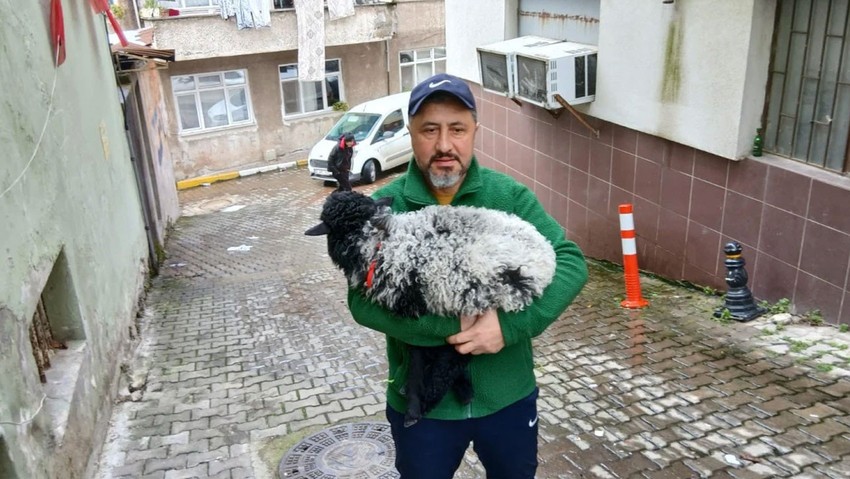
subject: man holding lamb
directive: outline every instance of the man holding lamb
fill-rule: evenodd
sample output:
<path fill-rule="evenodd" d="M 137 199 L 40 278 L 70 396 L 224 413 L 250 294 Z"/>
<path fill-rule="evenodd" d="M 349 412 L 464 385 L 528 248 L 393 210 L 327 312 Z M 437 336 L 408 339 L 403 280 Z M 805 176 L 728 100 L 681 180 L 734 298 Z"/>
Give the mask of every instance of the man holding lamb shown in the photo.
<path fill-rule="evenodd" d="M 556 256 L 555 276 L 543 294 L 521 311 L 507 312 L 492 309 L 476 316 L 449 318 L 427 315 L 414 319 L 400 318 L 368 299 L 356 288 L 349 289 L 348 301 L 352 316 L 358 323 L 386 334 L 389 374 L 387 415 L 396 447 L 396 466 L 403 479 L 450 479 L 458 468 L 470 443 L 487 471 L 487 478 L 532 479 L 537 467 L 538 416 L 536 403 L 538 392 L 533 371 L 532 338 L 539 335 L 560 316 L 578 294 L 587 280 L 587 270 L 583 255 L 577 246 L 565 238 L 563 229 L 545 210 L 531 190 L 511 177 L 479 165 L 473 152 L 478 125 L 475 99 L 465 81 L 447 74 L 438 74 L 417 85 L 411 93 L 409 108 L 411 138 L 414 156 L 405 175 L 377 191 L 375 197 L 392 197 L 393 212 L 414 211 L 430 205 L 474 206 L 504 211 L 518 216 L 533 225 L 553 246 Z M 474 392 L 474 399 L 466 405 L 449 393 L 423 418 L 410 427 L 404 427 L 404 413 L 407 407 L 404 389 L 409 361 L 407 345 L 438 346 L 449 343 L 461 354 L 473 355 L 467 369 Z"/>

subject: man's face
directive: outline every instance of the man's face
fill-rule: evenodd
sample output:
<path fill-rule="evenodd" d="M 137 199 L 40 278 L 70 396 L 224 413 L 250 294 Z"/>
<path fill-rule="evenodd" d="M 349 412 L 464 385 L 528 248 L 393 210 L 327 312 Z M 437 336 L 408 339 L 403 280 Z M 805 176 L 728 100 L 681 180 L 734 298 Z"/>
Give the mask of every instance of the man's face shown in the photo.
<path fill-rule="evenodd" d="M 433 102 L 426 102 L 410 121 L 411 140 L 415 159 L 418 167 L 434 189 L 456 191 L 465 175 L 472 160 L 475 136 L 478 126 L 471 111 L 459 101 L 451 100 L 442 100 Z"/>

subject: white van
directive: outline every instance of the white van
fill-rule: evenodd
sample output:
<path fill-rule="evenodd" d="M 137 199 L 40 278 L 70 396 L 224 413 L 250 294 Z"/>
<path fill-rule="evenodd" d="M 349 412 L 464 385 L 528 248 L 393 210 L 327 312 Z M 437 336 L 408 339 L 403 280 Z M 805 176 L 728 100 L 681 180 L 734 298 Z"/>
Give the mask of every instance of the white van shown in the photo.
<path fill-rule="evenodd" d="M 357 105 L 346 112 L 326 136 L 311 149 L 308 162 L 308 168 L 311 178 L 324 181 L 336 181 L 327 169 L 327 158 L 333 147 L 338 143 L 341 136 L 347 133 L 353 133 L 356 141 L 351 168 L 351 181 L 374 182 L 379 172 L 407 163 L 413 154 L 408 128 L 408 107 L 410 91 L 376 99 Z"/>

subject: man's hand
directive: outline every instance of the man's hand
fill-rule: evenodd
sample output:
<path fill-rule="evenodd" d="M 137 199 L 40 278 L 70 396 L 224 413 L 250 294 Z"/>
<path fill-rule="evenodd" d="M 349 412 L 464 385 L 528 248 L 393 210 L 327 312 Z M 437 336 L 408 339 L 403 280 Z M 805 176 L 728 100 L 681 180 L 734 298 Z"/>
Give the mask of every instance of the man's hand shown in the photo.
<path fill-rule="evenodd" d="M 505 345 L 496 310 L 491 309 L 477 316 L 467 316 L 461 317 L 461 332 L 447 338 L 448 343 L 454 345 L 456 350 L 462 354 L 493 354 L 499 352 Z"/>

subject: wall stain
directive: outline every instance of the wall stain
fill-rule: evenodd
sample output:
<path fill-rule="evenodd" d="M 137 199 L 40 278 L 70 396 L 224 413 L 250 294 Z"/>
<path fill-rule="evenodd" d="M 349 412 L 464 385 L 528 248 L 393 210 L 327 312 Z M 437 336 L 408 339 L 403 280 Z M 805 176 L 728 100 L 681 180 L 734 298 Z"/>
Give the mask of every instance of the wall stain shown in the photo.
<path fill-rule="evenodd" d="M 665 45 L 663 78 L 661 88 L 661 101 L 667 103 L 676 102 L 678 98 L 681 86 L 681 59 L 683 31 L 677 15 L 669 24 Z"/>
<path fill-rule="evenodd" d="M 527 11 L 519 10 L 519 17 L 529 17 L 541 19 L 541 23 L 544 23 L 549 20 L 567 21 L 571 21 L 579 23 L 592 24 L 599 24 L 599 19 L 597 18 L 581 15 L 576 15 L 553 13 L 542 11 L 539 12 L 535 11 Z"/>

